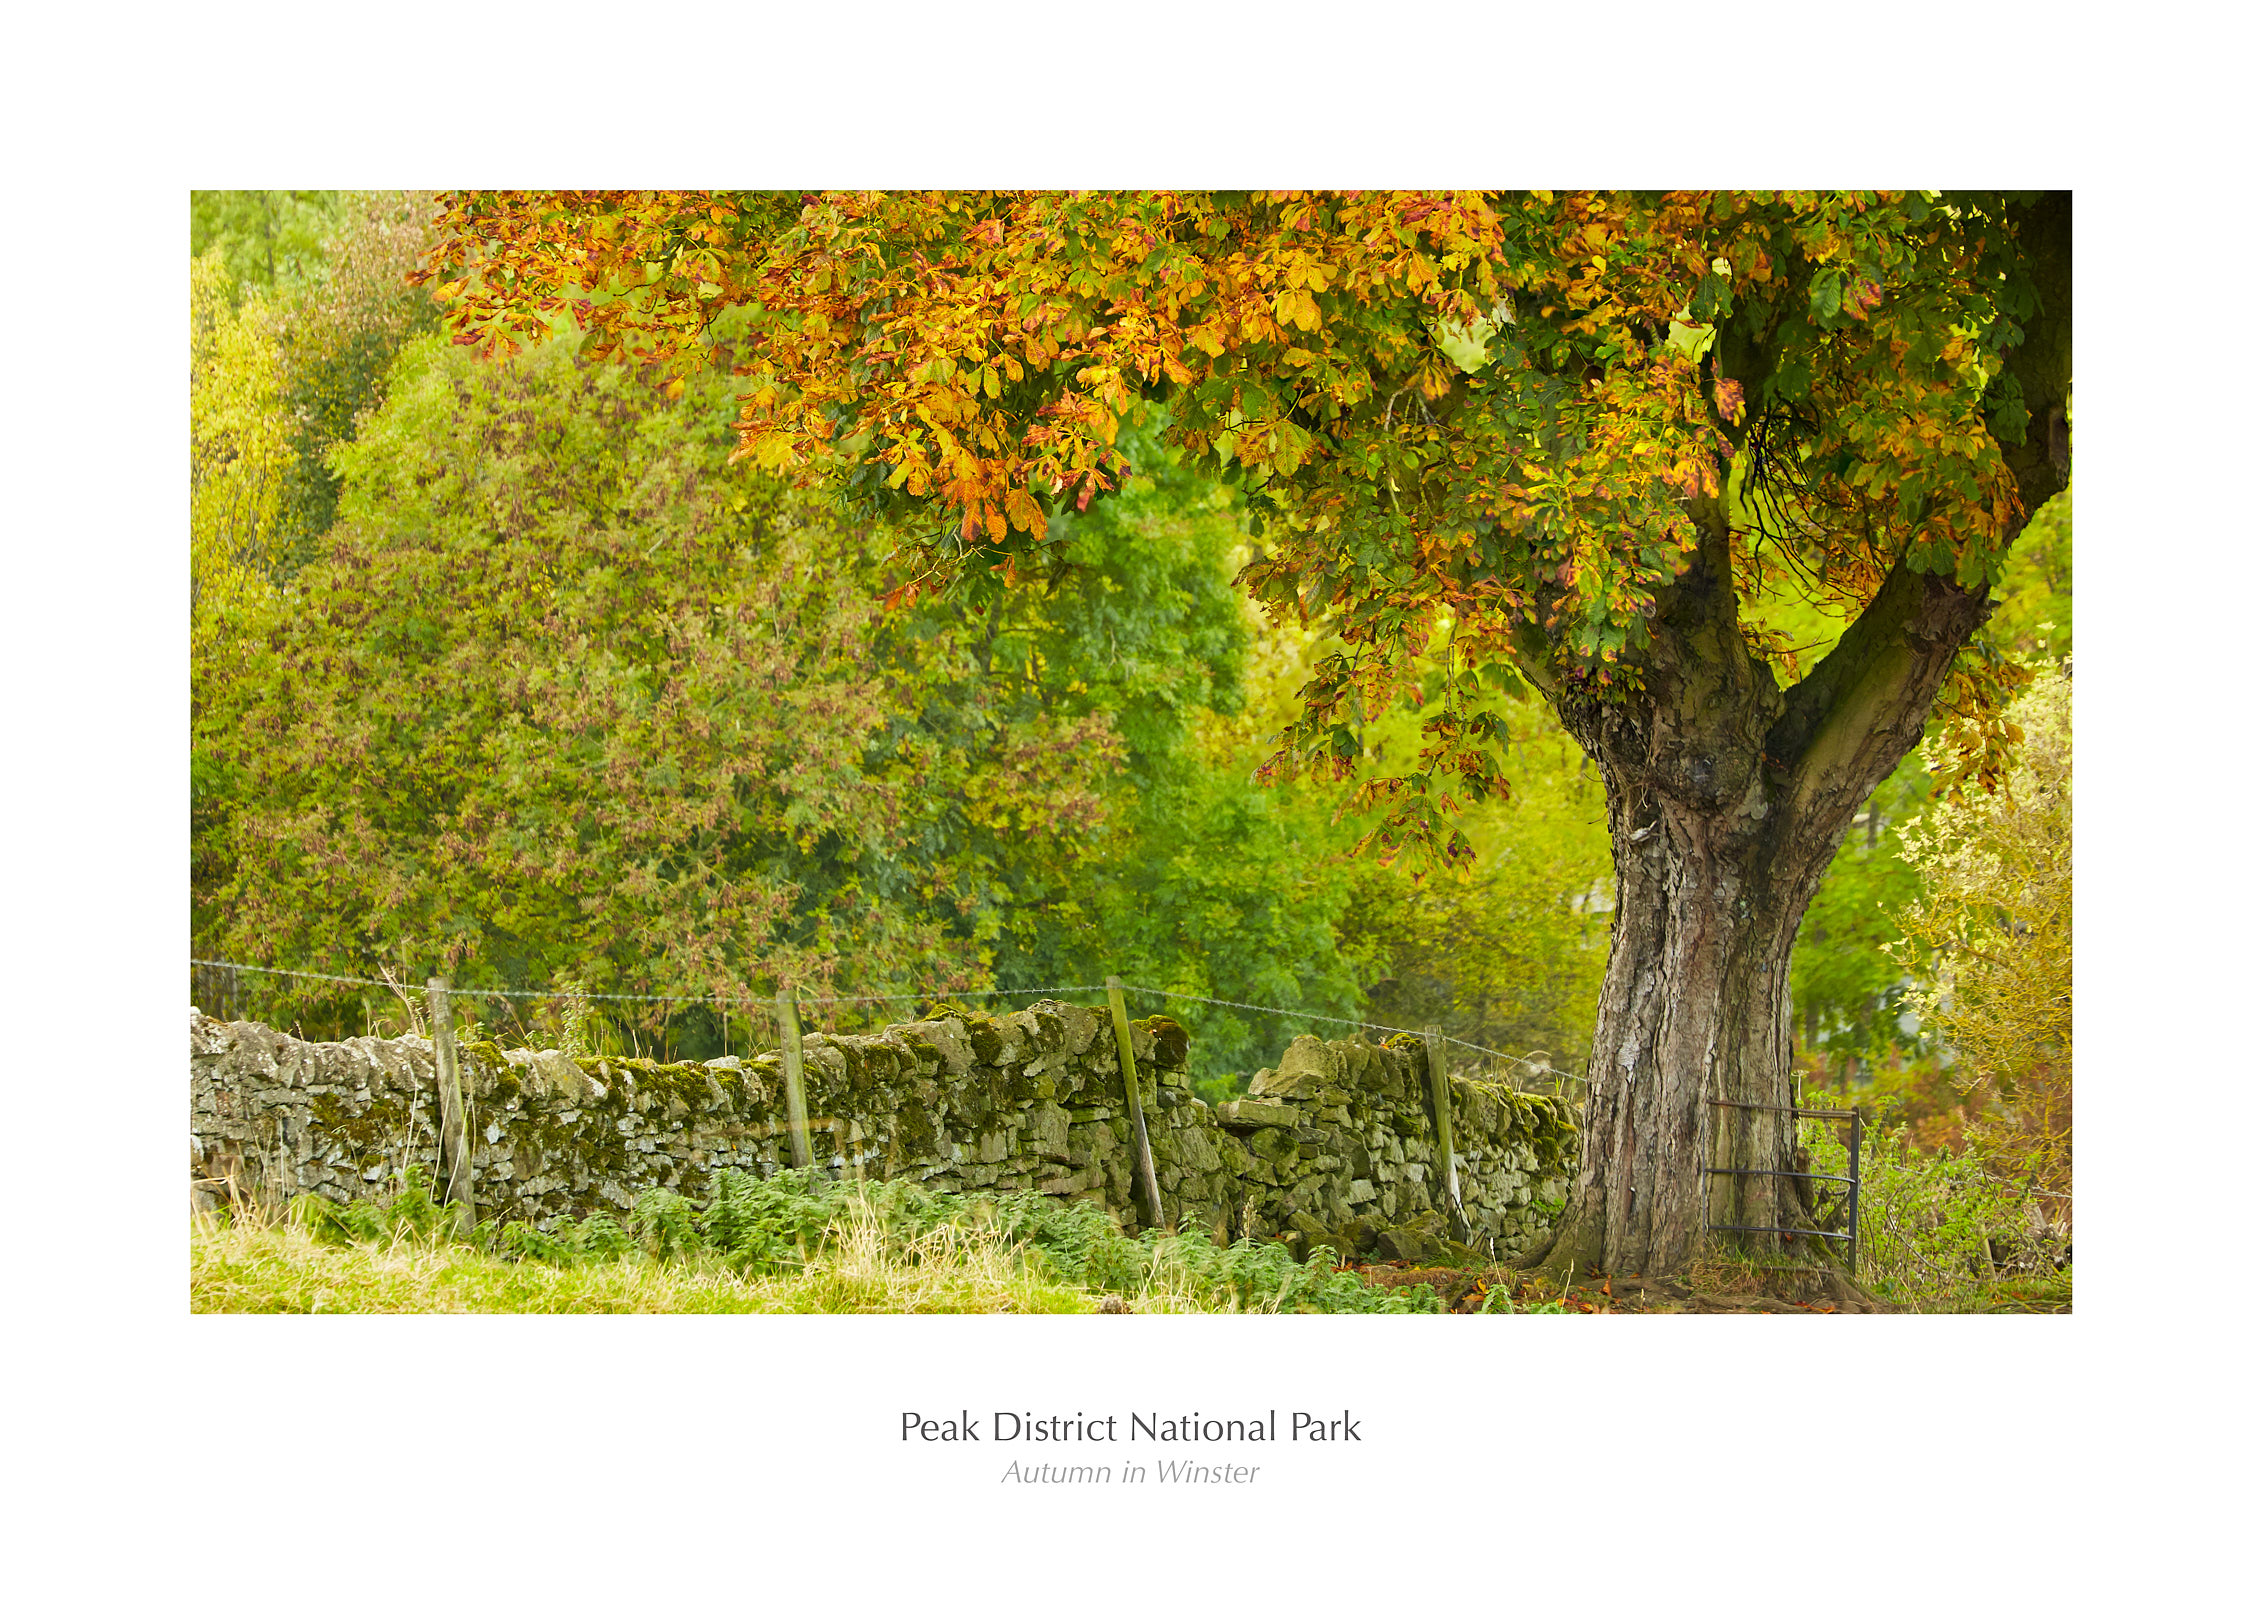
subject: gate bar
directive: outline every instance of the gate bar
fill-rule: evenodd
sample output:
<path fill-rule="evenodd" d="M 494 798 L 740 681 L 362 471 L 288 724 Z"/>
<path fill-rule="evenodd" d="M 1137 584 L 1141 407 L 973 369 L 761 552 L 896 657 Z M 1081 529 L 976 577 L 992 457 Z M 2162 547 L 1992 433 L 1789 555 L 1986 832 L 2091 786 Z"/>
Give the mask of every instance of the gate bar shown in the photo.
<path fill-rule="evenodd" d="M 1844 1176 L 1820 1172 L 1802 1172 L 1779 1169 L 1745 1169 L 1708 1167 L 1700 1170 L 1707 1175 L 1772 1175 L 1851 1184 L 1859 1180 Z"/>

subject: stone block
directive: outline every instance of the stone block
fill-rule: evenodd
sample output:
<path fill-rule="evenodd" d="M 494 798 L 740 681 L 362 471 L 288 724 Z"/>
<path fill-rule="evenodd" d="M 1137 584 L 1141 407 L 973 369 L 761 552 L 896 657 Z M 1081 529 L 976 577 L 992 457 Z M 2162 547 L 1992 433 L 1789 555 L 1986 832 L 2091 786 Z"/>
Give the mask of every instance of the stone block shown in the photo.
<path fill-rule="evenodd" d="M 963 1022 L 954 1017 L 929 1021 L 918 1021 L 893 1025 L 887 1032 L 901 1035 L 920 1042 L 932 1050 L 954 1071 L 967 1071 L 975 1065 L 976 1057 Z"/>
<path fill-rule="evenodd" d="M 1287 1160 L 1293 1155 L 1294 1145 L 1287 1133 L 1277 1126 L 1267 1126 L 1260 1129 L 1248 1142 L 1251 1153 L 1262 1160 L 1278 1164 Z"/>
<path fill-rule="evenodd" d="M 1297 1126 L 1298 1114 L 1295 1109 L 1278 1101 L 1245 1097 L 1220 1104 L 1215 1111 L 1215 1118 L 1220 1127 L 1239 1131 L 1270 1127 L 1288 1129 Z"/>
<path fill-rule="evenodd" d="M 1250 1094 L 1263 1098 L 1302 1099 L 1315 1097 L 1336 1082 L 1342 1070 L 1341 1054 L 1313 1036 L 1304 1034 L 1293 1040 L 1276 1067 L 1262 1070 L 1252 1078 Z"/>
<path fill-rule="evenodd" d="M 1028 1136 L 1030 1147 L 1040 1155 L 1066 1159 L 1069 1153 L 1069 1138 L 1072 1125 L 1069 1115 L 1051 1102 L 1043 1102 L 1033 1108 L 1028 1116 Z"/>

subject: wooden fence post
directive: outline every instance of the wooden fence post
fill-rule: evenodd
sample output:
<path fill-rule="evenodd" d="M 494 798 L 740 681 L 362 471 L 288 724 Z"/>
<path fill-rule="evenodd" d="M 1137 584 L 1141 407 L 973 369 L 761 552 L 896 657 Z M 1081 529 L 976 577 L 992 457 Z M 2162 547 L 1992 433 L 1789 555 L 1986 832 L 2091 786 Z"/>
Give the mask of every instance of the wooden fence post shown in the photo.
<path fill-rule="evenodd" d="M 449 989 L 443 979 L 435 975 L 428 983 L 441 1117 L 441 1145 L 446 1168 L 446 1202 L 461 1205 L 457 1224 L 458 1232 L 469 1232 L 476 1215 L 472 1177 L 470 1133 L 452 1018 Z"/>
<path fill-rule="evenodd" d="M 1466 1241 L 1470 1230 L 1462 1204 L 1453 1140 L 1451 1117 L 1451 1092 L 1443 1050 L 1441 1029 L 1433 1025 L 1426 1030 L 1425 1045 L 1438 1147 L 1454 1218 Z"/>
<path fill-rule="evenodd" d="M 1131 1125 L 1134 1133 L 1138 1170 L 1143 1181 L 1151 1227 L 1167 1228 L 1146 1124 L 1125 1005 L 1119 980 L 1112 975 L 1107 980 L 1111 1018 L 1126 1090 Z"/>
<path fill-rule="evenodd" d="M 775 1001 L 782 1042 L 781 1059 L 789 1125 L 790 1164 L 798 1168 L 808 1167 L 812 1160 L 808 1134 L 803 1075 L 802 1028 L 797 1005 L 790 990 L 782 987 Z"/>

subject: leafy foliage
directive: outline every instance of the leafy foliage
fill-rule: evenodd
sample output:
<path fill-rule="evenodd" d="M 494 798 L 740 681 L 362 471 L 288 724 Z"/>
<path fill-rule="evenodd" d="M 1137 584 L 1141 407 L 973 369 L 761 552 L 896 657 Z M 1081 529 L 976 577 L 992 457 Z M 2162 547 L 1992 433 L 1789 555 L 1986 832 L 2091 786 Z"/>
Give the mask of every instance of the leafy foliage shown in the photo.
<path fill-rule="evenodd" d="M 979 981 L 982 957 L 955 914 L 956 871 L 936 830 L 963 790 L 999 758 L 1059 814 L 1096 813 L 1099 796 L 1074 766 L 1078 735 L 1041 721 L 971 762 L 915 734 L 926 696 L 908 673 L 874 670 L 876 610 L 854 579 L 873 564 L 870 536 L 721 472 L 726 445 L 715 411 L 667 402 L 620 369 L 584 367 L 564 345 L 510 368 L 479 367 L 444 346 L 423 346 L 402 365 L 393 401 L 339 458 L 348 483 L 345 515 L 256 654 L 212 693 L 202 730 L 238 801 L 225 823 L 231 876 L 206 899 L 214 937 L 252 957 L 285 955 L 338 970 L 447 965 L 471 986 L 768 992 L 768 981 L 863 982 L 910 976 L 929 986 Z M 935 782 L 951 760 L 976 769 L 969 780 Z"/>
<path fill-rule="evenodd" d="M 1436 1021 L 1447 1035 L 1505 1054 L 1551 1062 L 1563 1071 L 1580 1072 L 1588 1055 L 1610 933 L 1612 865 L 1599 776 L 1569 736 L 1535 702 L 1503 699 L 1494 712 L 1502 722 L 1502 767 L 1512 786 L 1512 799 L 1487 806 L 1468 821 L 1473 863 L 1458 877 L 1421 879 L 1373 867 L 1361 872 L 1344 926 L 1344 940 L 1374 977 L 1369 993 L 1375 1016 L 1410 1023 Z M 1416 712 L 1393 706 L 1363 732 L 1382 771 L 1408 763 L 1422 738 Z M 1567 1081 L 1548 1077 L 1547 1086 L 1560 1091 Z"/>
<path fill-rule="evenodd" d="M 217 618 L 269 589 L 296 537 L 288 522 L 289 481 L 296 455 L 285 401 L 284 359 L 272 318 L 263 301 L 234 305 L 226 269 L 216 255 L 191 261 L 190 426 L 190 516 L 192 651 L 211 649 Z"/>
<path fill-rule="evenodd" d="M 206 619 L 207 599 L 239 598 L 235 585 L 248 578 L 279 585 L 308 557 L 335 514 L 337 483 L 328 458 L 379 400 L 393 356 L 408 339 L 435 326 L 438 313 L 429 295 L 406 283 L 407 269 L 429 242 L 421 199 L 402 194 L 207 191 L 194 196 L 195 234 L 201 245 L 192 270 L 192 500 L 198 558 L 192 584 L 192 613 Z"/>
<path fill-rule="evenodd" d="M 266 295 L 285 294 L 319 284 L 327 273 L 326 244 L 338 234 L 354 210 L 354 195 L 334 190 L 278 191 L 204 190 L 190 195 L 191 255 L 199 259 L 216 255 L 230 288 L 231 305 L 246 290 Z"/>
<path fill-rule="evenodd" d="M 1909 1010 L 1912 975 L 1889 947 L 1900 935 L 1895 915 L 1920 895 L 1920 876 L 1896 840 L 1952 795 L 1949 736 L 1936 717 L 1937 746 L 1914 750 L 1873 794 L 1857 818 L 1803 920 L 1792 969 L 1794 1015 L 1800 1022 L 1806 1063 L 1821 1079 L 1849 1090 L 1875 1070 L 1886 1075 L 1877 1092 L 1893 1100 L 1925 1099 L 1929 1116 L 1973 1113 L 1978 1107 L 1930 1064 L 1931 1034 L 1914 1031 L 1918 1018 Z M 2024 681 L 2032 663 L 2064 658 L 2071 643 L 2071 495 L 2061 494 L 2035 515 L 2012 548 L 1984 643 Z"/>
<path fill-rule="evenodd" d="M 2061 1303 L 2070 1297 L 2071 1229 L 2003 1179 L 1976 1152 L 1923 1148 L 1909 1127 L 1878 1121 L 1865 1131 L 1858 1262 L 1863 1280 L 1890 1299 L 1931 1309 L 1991 1309 L 2021 1302 Z"/>
<path fill-rule="evenodd" d="M 1312 1010 L 1358 1005 L 1357 982 L 1331 936 L 1343 891 L 1324 868 L 1335 842 L 1203 749 L 1197 729 L 1240 711 L 1250 624 L 1224 583 L 1241 530 L 1219 489 L 1151 437 L 1128 429 L 1122 439 L 1132 469 L 1117 493 L 1059 517 L 1040 572 L 987 572 L 948 595 L 899 606 L 895 614 L 911 630 L 981 629 L 973 648 L 977 692 L 958 705 L 969 743 L 988 739 L 991 724 L 1056 708 L 1103 716 L 1123 744 L 1122 780 L 1106 813 L 1084 827 L 1073 871 L 1011 849 L 986 856 L 995 931 L 994 981 L 1009 988 L 1100 984 L 1113 973 L 1136 985 Z M 1253 1024 L 1228 1011 L 1204 1016 L 1203 1061 L 1211 1072 L 1242 1078 L 1277 1056 L 1295 1027 Z M 1008 796 L 996 809 L 1019 830 L 1041 833 L 1056 824 L 1045 809 Z M 932 702 L 923 714 L 931 726 L 947 711 Z"/>
<path fill-rule="evenodd" d="M 308 555 L 335 517 L 340 484 L 331 460 L 335 450 L 355 438 L 360 423 L 382 400 L 391 364 L 403 345 L 438 325 L 438 309 L 429 295 L 406 282 L 409 268 L 430 241 L 427 200 L 423 196 L 396 192 L 344 196 L 338 226 L 323 238 L 320 280 L 289 299 L 281 328 L 288 379 L 284 399 L 294 422 L 295 471 L 291 511 Z"/>
<path fill-rule="evenodd" d="M 199 937 L 237 957 L 352 971 L 451 965 L 466 986 L 766 995 L 780 981 L 836 992 L 1097 983 L 1112 971 L 1160 987 L 1341 1007 L 1359 998 L 1330 932 L 1339 893 L 1317 877 L 1315 851 L 1253 791 L 1230 792 L 1189 738 L 1195 717 L 1238 706 L 1246 623 L 1219 581 L 1236 529 L 1161 448 L 1108 505 L 1066 515 L 1044 583 L 975 585 L 949 596 L 883 609 L 885 538 L 779 486 L 729 473 L 720 377 L 699 378 L 674 399 L 625 370 L 579 361 L 569 341 L 501 366 L 429 343 L 409 346 L 390 379 L 392 397 L 333 458 L 346 479 L 346 516 L 292 579 L 290 605 L 245 631 L 244 654 L 198 673 Z M 1208 1060 L 1245 1078 L 1284 1037 L 1227 1030 Z M 686 1048 L 722 1047 L 712 1016 L 677 1019 Z"/>
<path fill-rule="evenodd" d="M 1366 798 L 1391 802 L 1379 844 L 1462 863 L 1470 850 L 1447 805 L 1507 792 L 1476 692 L 1515 671 L 1612 693 L 1640 658 L 1657 598 L 1696 547 L 1684 496 L 1718 495 L 1737 517 L 1741 588 L 1795 576 L 1818 601 L 1859 608 L 1897 565 L 1977 586 L 1994 575 L 2020 508 L 1997 440 L 2026 437 L 2027 402 L 2002 362 L 2037 306 L 2009 197 L 1900 194 L 827 194 L 807 196 L 513 192 L 450 195 L 428 274 L 462 340 L 507 351 L 570 312 L 606 350 L 658 363 L 702 362 L 719 339 L 752 336 L 739 454 L 781 472 L 826 474 L 896 522 L 937 583 L 960 571 L 1041 562 L 1055 509 L 1112 490 L 1124 472 L 1123 423 L 1152 404 L 1190 459 L 1216 459 L 1262 521 L 1264 546 L 1243 579 L 1278 619 L 1330 614 L 1348 649 L 1321 663 L 1281 763 L 1350 773 L 1359 750 L 1344 712 L 1407 692 L 1441 610 L 1454 619 L 1415 771 L 1371 780 Z M 1972 677 L 1968 708 L 1985 722 L 1993 680 Z"/>
<path fill-rule="evenodd" d="M 1979 1107 L 1955 1106 L 1946 1126 L 1919 1126 L 1925 1144 L 1969 1147 L 1992 1173 L 2062 1221 L 2071 1219 L 2073 984 L 2072 658 L 2041 676 L 2013 708 L 2026 732 L 2008 782 L 1998 793 L 1939 809 L 1906 831 L 1904 853 L 1922 883 L 1921 893 L 1901 912 L 1895 952 L 1917 978 L 1911 996 L 1918 1015 L 1950 1049 L 1941 1070 L 1955 1073 L 1966 1098 L 1978 1093 Z"/>
<path fill-rule="evenodd" d="M 1915 1044 L 1902 1028 L 1907 975 L 1885 947 L 1895 935 L 1893 912 L 1917 892 L 1917 876 L 1895 846 L 1895 829 L 1930 808 L 1933 784 L 1922 755 L 1913 752 L 1875 792 L 1847 836 L 1803 918 L 1791 974 L 1793 1009 L 1802 1033 L 1805 1060 L 1810 1070 L 1849 1089 L 1892 1055 Z"/>
<path fill-rule="evenodd" d="M 1986 630 L 1987 640 L 2002 654 L 2060 659 L 2072 654 L 2073 579 L 2072 490 L 2068 490 L 2040 508 L 2010 550 L 1997 609 Z"/>

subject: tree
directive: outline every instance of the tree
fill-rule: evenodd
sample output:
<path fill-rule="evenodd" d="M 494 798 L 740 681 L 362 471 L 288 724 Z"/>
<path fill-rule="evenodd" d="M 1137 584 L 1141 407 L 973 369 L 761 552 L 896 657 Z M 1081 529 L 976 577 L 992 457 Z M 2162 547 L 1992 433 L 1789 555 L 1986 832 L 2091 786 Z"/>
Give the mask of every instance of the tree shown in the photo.
<path fill-rule="evenodd" d="M 1379 1018 L 1438 1024 L 1446 1035 L 1535 1063 L 1542 1057 L 1570 1079 L 1540 1072 L 1540 1082 L 1560 1092 L 1584 1078 L 1608 942 L 1612 869 L 1600 778 L 1545 707 L 1530 700 L 1502 706 L 1501 764 L 1514 792 L 1471 816 L 1467 831 L 1475 858 L 1466 872 L 1416 882 L 1406 873 L 1372 865 L 1362 875 L 1346 935 L 1375 976 L 1369 993 Z M 1412 768 L 1425 713 L 1400 704 L 1362 731 L 1379 771 Z"/>
<path fill-rule="evenodd" d="M 190 193 L 191 252 L 196 258 L 217 253 L 230 283 L 232 300 L 246 292 L 299 290 L 319 282 L 327 275 L 324 246 L 353 209 L 353 197 L 347 191 L 205 190 Z"/>
<path fill-rule="evenodd" d="M 2005 781 L 1995 792 L 1939 808 L 1904 832 L 1903 851 L 1921 888 L 1899 912 L 1895 952 L 1912 973 L 1914 1008 L 1953 1053 L 1949 1067 L 1980 1102 L 1953 1140 L 1976 1153 L 1986 1168 L 2055 1222 L 2072 1227 L 2073 772 L 2071 659 L 2053 663 L 2014 705 L 2024 734 Z"/>
<path fill-rule="evenodd" d="M 1890 914 L 1916 891 L 1916 877 L 1894 845 L 1894 827 L 1918 814 L 1929 802 L 1932 779 L 1913 752 L 1873 792 L 1841 844 L 1806 911 L 1792 958 L 1791 984 L 1794 1019 L 1801 1035 L 1803 1065 L 1850 1092 L 1858 1086 L 1856 1062 L 1865 1074 L 1906 1040 L 1901 1029 L 1907 977 L 1883 946 L 1896 935 Z"/>
<path fill-rule="evenodd" d="M 1144 429 L 1122 434 L 1128 475 L 1081 513 L 1064 507 L 1048 530 L 1049 561 L 1043 582 L 962 584 L 970 605 L 984 592 L 995 643 L 982 651 L 993 715 L 1039 700 L 1106 711 L 1123 742 L 1122 791 L 1071 874 L 1003 873 L 1016 889 L 999 922 L 995 974 L 1004 988 L 1094 984 L 1115 973 L 1136 986 L 1334 1015 L 1357 1014 L 1360 986 L 1336 936 L 1349 888 L 1334 868 L 1345 841 L 1305 808 L 1250 782 L 1246 764 L 1218 763 L 1198 731 L 1243 715 L 1246 646 L 1251 629 L 1243 601 L 1226 587 L 1245 522 L 1213 475 L 1191 467 Z M 1272 1063 L 1308 1022 L 1221 1006 L 1201 1013 L 1204 1080 L 1215 1092 Z"/>
<path fill-rule="evenodd" d="M 328 459 L 382 399 L 385 375 L 399 347 L 438 322 L 432 297 L 404 280 L 427 243 L 427 205 L 413 194 L 327 191 L 201 191 L 192 200 L 192 452 L 193 544 L 192 613 L 207 592 L 230 592 L 238 581 L 279 583 L 310 556 L 334 515 L 339 485 Z"/>
<path fill-rule="evenodd" d="M 1380 850 L 1466 863 L 1460 808 L 1504 791 L 1497 696 L 1537 689 L 1604 774 L 1617 880 L 1615 931 L 1597 1021 L 1581 1175 L 1549 1260 L 1656 1274 L 1688 1263 L 1712 1221 L 1787 1240 L 1809 1220 L 1790 1179 L 1707 1181 L 1705 1166 L 1790 1171 L 1797 1141 L 1786 1115 L 1714 1111 L 1713 1101 L 1786 1104 L 1792 1037 L 1787 971 L 1801 916 L 1857 807 L 1918 739 L 1943 686 L 1968 727 L 1959 768 L 1992 782 L 2007 738 L 1998 702 L 2015 671 L 1965 654 L 2011 539 L 2068 478 L 2071 208 L 2067 195 L 1538 194 L 483 194 L 450 196 L 428 272 L 462 341 L 509 350 L 570 313 L 604 350 L 644 362 L 705 361 L 721 337 L 751 340 L 738 454 L 892 511 L 931 583 L 1043 567 L 1053 511 L 1114 489 L 1125 419 L 1157 411 L 1171 440 L 1243 491 L 1261 550 L 1241 579 L 1277 618 L 1327 615 L 1349 648 L 1320 665 L 1275 766 L 1351 775 L 1361 756 L 1352 722 L 1418 684 L 1424 654 L 1445 665 L 1416 770 L 1367 780 Z M 1819 661 L 1767 624 L 1762 601 L 1788 590 L 1833 624 Z"/>
<path fill-rule="evenodd" d="M 1009 801 L 1043 807 L 1072 852 L 1105 811 L 1101 781 L 1121 758 L 1105 717 L 1030 712 L 972 742 L 954 738 L 938 705 L 967 680 L 962 643 L 891 628 L 875 602 L 886 542 L 782 489 L 728 472 L 728 405 L 668 399 L 625 370 L 580 362 L 568 343 L 498 366 L 430 341 L 404 354 L 389 402 L 336 459 L 346 487 L 342 514 L 245 653 L 199 674 L 197 756 L 216 800 L 205 819 L 199 937 L 239 958 L 348 972 L 445 967 L 473 987 L 766 995 L 781 981 L 841 992 L 979 985 L 989 971 L 978 911 L 985 840 L 1020 835 Z M 616 1008 L 621 1020 L 652 1034 L 666 1008 Z"/>
<path fill-rule="evenodd" d="M 288 377 L 286 398 L 295 421 L 294 442 L 299 460 L 292 487 L 291 517 L 302 533 L 301 558 L 310 553 L 336 515 L 340 483 L 329 461 L 334 450 L 353 439 L 362 420 L 381 403 L 393 358 L 408 341 L 437 327 L 437 310 L 429 293 L 407 284 L 406 274 L 429 241 L 428 199 L 414 193 L 380 191 L 338 196 L 335 221 L 319 242 L 319 274 L 287 299 L 281 323 Z"/>
<path fill-rule="evenodd" d="M 1600 776 L 1543 702 L 1531 698 L 1502 704 L 1501 762 L 1513 792 L 1471 814 L 1468 829 L 1474 861 L 1455 881 L 1424 880 L 1355 854 L 1359 833 L 1335 786 L 1236 787 L 1237 798 L 1270 793 L 1284 824 L 1325 854 L 1343 904 L 1333 919 L 1337 951 L 1360 974 L 1365 1000 L 1321 1009 L 1415 1029 L 1435 1022 L 1449 1037 L 1557 1070 L 1524 1074 L 1559 1092 L 1583 1082 L 1610 926 L 1611 860 Z M 1269 736 L 1292 719 L 1314 662 L 1342 651 L 1343 639 L 1321 629 L 1295 626 L 1266 629 L 1251 651 L 1247 702 L 1240 712 L 1208 721 L 1201 740 L 1214 768 L 1239 780 Z M 1401 699 L 1352 724 L 1365 762 L 1382 775 L 1412 772 L 1424 743 L 1425 709 Z M 1203 1061 L 1216 1066 L 1217 1019 L 1204 1013 L 1199 1031 Z M 1444 671 L 1432 661 L 1418 686 L 1435 700 Z"/>
<path fill-rule="evenodd" d="M 973 587 L 882 609 L 887 538 L 776 483 L 730 473 L 728 380 L 695 374 L 675 400 L 630 373 L 577 360 L 568 340 L 499 364 L 424 342 L 410 344 L 354 442 L 333 452 L 347 513 L 289 573 L 203 607 L 233 648 L 200 653 L 195 671 L 194 919 L 206 948 L 245 959 L 349 971 L 448 965 L 466 985 L 766 996 L 775 981 L 840 992 L 1130 981 L 1333 1008 L 1357 992 L 1334 947 L 1328 893 L 1297 891 L 1297 837 L 1269 824 L 1264 791 L 1226 794 L 1191 753 L 1193 719 L 1236 706 L 1247 623 L 1222 581 L 1239 524 L 1217 507 L 1225 492 L 1136 440 L 1144 465 L 1117 495 L 1063 519 L 1055 543 L 1075 555 L 1040 585 Z M 715 1015 L 613 1005 L 612 1020 L 685 1049 L 723 1048 Z M 240 426 L 280 435 L 294 414 L 272 381 L 239 404 Z M 362 1025 L 353 1005 L 301 1023 Z M 1158 916 L 1156 885 L 1168 876 L 1178 916 Z M 1259 1028 L 1240 1056 L 1286 1042 Z"/>
<path fill-rule="evenodd" d="M 217 255 L 193 259 L 191 266 L 190 431 L 192 649 L 205 650 L 216 610 L 268 581 L 290 540 L 285 509 L 293 457 L 289 418 L 280 398 L 285 379 L 282 353 L 264 306 L 232 304 L 229 275 Z"/>

